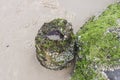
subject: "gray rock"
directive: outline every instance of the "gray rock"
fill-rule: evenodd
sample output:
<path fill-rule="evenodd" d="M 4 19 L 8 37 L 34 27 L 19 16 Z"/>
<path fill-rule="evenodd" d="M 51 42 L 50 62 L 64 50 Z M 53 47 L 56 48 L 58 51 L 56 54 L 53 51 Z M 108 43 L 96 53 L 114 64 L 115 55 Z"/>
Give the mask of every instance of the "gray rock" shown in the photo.
<path fill-rule="evenodd" d="M 113 71 L 105 71 L 106 74 L 109 79 L 110 80 L 120 80 L 120 69 L 117 69 Z"/>

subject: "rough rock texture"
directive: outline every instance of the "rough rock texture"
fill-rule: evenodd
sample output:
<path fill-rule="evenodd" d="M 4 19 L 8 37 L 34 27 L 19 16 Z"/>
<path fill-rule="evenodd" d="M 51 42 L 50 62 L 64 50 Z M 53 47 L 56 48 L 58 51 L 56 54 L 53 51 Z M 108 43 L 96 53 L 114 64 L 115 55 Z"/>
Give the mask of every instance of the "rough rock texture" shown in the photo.
<path fill-rule="evenodd" d="M 68 20 L 60 19 L 54 19 L 54 20 L 48 23 L 44 23 L 44 24 L 38 32 L 38 33 L 35 39 L 36 43 L 36 47 L 37 57 L 41 64 L 45 67 L 49 69 L 55 70 L 64 69 L 62 68 L 66 67 L 71 64 L 71 63 L 74 58 L 74 36 L 72 26 L 71 24 L 66 21 Z"/>
<path fill-rule="evenodd" d="M 106 74 L 110 80 L 120 80 L 120 69 L 117 69 L 113 71 L 105 71 Z"/>
<path fill-rule="evenodd" d="M 81 56 L 82 56 L 82 58 L 81 60 L 76 62 L 76 67 L 74 71 L 74 75 L 73 75 L 71 80 L 120 80 L 120 78 L 118 74 L 120 74 L 119 70 L 120 68 L 120 30 L 119 26 L 120 10 L 120 4 L 119 2 L 117 3 L 111 4 L 101 15 L 97 16 L 97 20 L 94 16 L 84 24 L 78 32 L 76 38 L 78 39 L 78 43 L 77 43 L 79 48 L 78 55 Z M 107 71 L 107 75 L 103 72 L 106 71 Z M 111 74 L 111 78 L 110 76 Z"/>

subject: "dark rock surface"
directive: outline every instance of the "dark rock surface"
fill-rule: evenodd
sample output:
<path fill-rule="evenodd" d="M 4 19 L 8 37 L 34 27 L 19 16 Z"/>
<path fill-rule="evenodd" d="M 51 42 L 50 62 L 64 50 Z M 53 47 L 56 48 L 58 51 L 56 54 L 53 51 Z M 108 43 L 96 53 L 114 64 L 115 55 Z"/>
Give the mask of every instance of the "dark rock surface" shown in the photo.
<path fill-rule="evenodd" d="M 113 71 L 105 71 L 106 74 L 110 80 L 120 80 L 120 69 L 117 69 Z"/>

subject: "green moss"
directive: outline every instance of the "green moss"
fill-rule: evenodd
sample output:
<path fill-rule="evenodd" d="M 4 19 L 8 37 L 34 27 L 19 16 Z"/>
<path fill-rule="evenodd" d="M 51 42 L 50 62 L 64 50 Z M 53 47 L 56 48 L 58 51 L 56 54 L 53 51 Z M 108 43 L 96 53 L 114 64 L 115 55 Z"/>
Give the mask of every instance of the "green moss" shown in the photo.
<path fill-rule="evenodd" d="M 103 76 L 100 71 L 101 70 L 104 68 L 111 68 L 115 66 L 120 66 L 120 61 L 119 63 L 120 57 L 120 42 L 118 38 L 117 37 L 116 38 L 117 34 L 111 33 L 106 33 L 107 29 L 114 26 L 118 26 L 118 24 L 116 22 L 117 19 L 120 18 L 120 3 L 116 3 L 111 5 L 96 19 L 96 17 L 92 17 L 87 23 L 85 23 L 83 27 L 78 31 L 77 36 L 77 37 L 81 36 L 82 37 L 78 40 L 79 46 L 80 44 L 79 48 L 81 48 L 78 53 L 79 56 L 82 56 L 82 60 L 77 62 L 76 61 L 76 66 L 74 75 L 73 75 L 71 80 L 103 80 L 107 80 Z"/>

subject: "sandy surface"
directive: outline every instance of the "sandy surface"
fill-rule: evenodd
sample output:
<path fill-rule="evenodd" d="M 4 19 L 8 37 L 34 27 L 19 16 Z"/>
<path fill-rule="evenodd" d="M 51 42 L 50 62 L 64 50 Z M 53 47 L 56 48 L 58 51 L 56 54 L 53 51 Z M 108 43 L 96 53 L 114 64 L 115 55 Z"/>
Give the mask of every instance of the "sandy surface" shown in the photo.
<path fill-rule="evenodd" d="M 36 35 L 38 30 L 44 22 L 46 22 L 58 17 L 66 18 L 69 21 L 73 23 L 74 32 L 76 32 L 83 23 L 92 15 L 97 14 L 106 8 L 109 4 L 114 2 L 116 0 L 0 0 L 0 80 L 68 80 L 70 76 L 70 69 L 66 69 L 59 71 L 51 71 L 47 69 L 46 69 L 40 65 L 35 56 L 35 54 L 34 39 Z"/>

